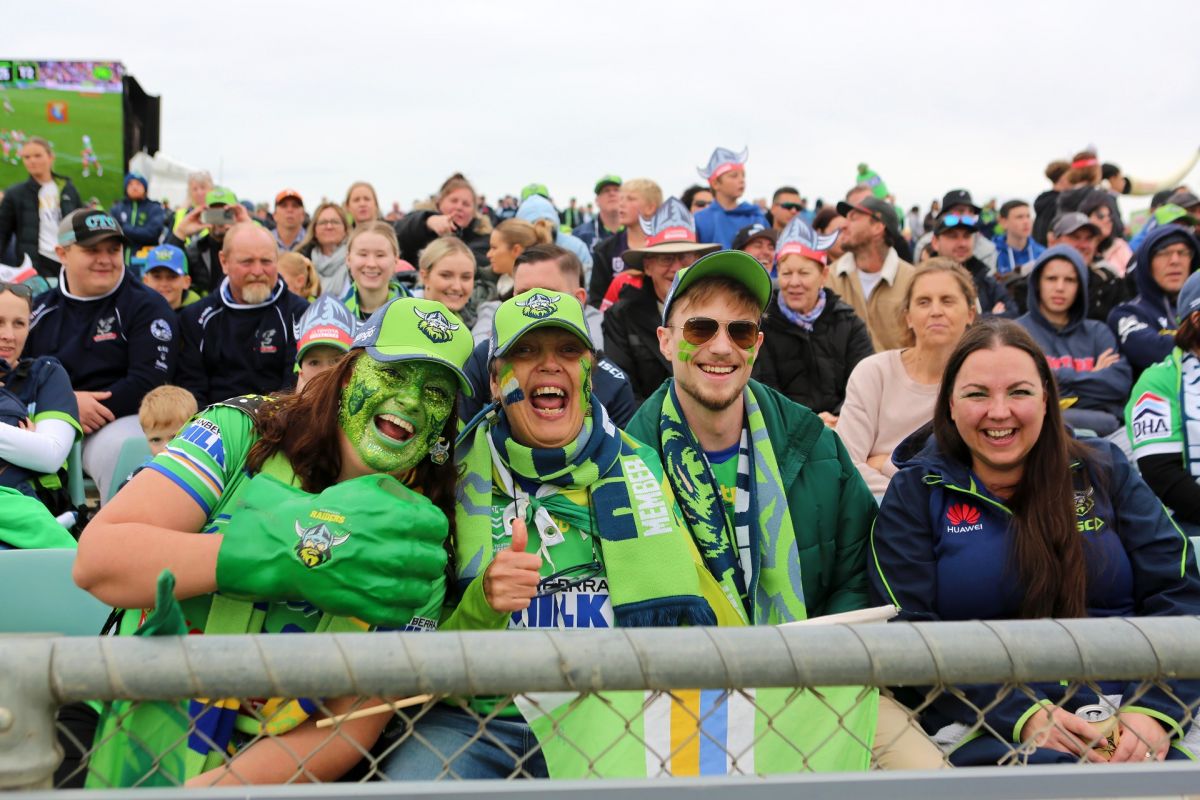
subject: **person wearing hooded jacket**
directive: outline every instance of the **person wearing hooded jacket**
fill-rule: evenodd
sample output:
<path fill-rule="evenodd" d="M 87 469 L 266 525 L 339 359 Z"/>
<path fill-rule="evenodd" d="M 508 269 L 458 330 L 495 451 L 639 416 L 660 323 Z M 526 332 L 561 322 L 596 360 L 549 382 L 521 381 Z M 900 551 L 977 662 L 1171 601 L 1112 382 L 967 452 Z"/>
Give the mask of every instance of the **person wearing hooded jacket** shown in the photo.
<path fill-rule="evenodd" d="M 141 173 L 131 172 L 125 176 L 124 185 L 125 197 L 111 206 L 110 214 L 118 220 L 130 245 L 125 250 L 125 258 L 127 267 L 138 249 L 156 246 L 162 237 L 165 220 L 165 212 L 161 204 L 148 198 L 148 181 Z"/>
<path fill-rule="evenodd" d="M 271 393 L 293 385 L 296 356 L 296 331 L 309 303 L 290 292 L 276 269 L 277 246 L 271 233 L 251 223 L 241 223 L 226 234 L 226 250 L 220 254 L 226 277 L 215 292 L 185 309 L 179 319 L 182 335 L 181 356 L 175 382 L 192 392 L 201 408 L 239 395 Z"/>
<path fill-rule="evenodd" d="M 906 438 L 892 456 L 897 467 L 871 534 L 870 602 L 896 604 L 901 621 L 1033 619 L 1047 617 L 1128 617 L 1193 615 L 1200 612 L 1200 579 L 1186 539 L 1116 445 L 1102 439 L 1075 440 L 1061 420 L 1056 386 L 1044 355 L 1021 327 L 1005 319 L 984 319 L 963 337 L 948 363 L 932 421 Z M 956 766 L 1008 763 L 1019 746 L 1023 764 L 1106 762 L 1093 748 L 1097 734 L 1072 713 L 1081 705 L 1108 702 L 1119 708 L 1120 739 L 1112 762 L 1137 762 L 1191 757 L 1179 746 L 1192 719 L 1187 710 L 1200 698 L 1200 680 L 1179 680 L 1147 687 L 1140 681 L 1106 680 L 1103 675 L 1083 686 L 1055 681 L 1031 683 L 1014 692 L 993 684 L 961 685 L 955 693 L 939 692 L 922 712 L 922 725 L 950 750 L 949 759 Z"/>
<path fill-rule="evenodd" d="M 1120 304 L 1111 311 L 1107 320 L 1134 372 L 1135 379 L 1143 370 L 1167 357 L 1173 348 L 1176 319 L 1175 299 L 1188 275 L 1200 268 L 1200 245 L 1192 232 L 1180 226 L 1172 224 L 1158 227 L 1146 237 L 1136 252 L 1136 267 L 1133 271 L 1138 293 L 1132 301 Z M 1190 250 L 1190 258 L 1182 258 L 1183 250 Z"/>
<path fill-rule="evenodd" d="M 584 270 L 584 286 L 589 282 L 593 264 L 592 251 L 578 238 L 559 229 L 559 216 L 552 203 L 544 197 L 534 194 L 522 201 L 516 212 L 516 217 L 532 224 L 543 218 L 553 223 L 555 230 L 555 245 L 570 251 L 580 260 Z"/>
<path fill-rule="evenodd" d="M 1062 413 L 1068 424 L 1106 437 L 1122 425 L 1124 404 L 1133 378 L 1128 363 L 1120 354 L 1115 338 L 1103 323 L 1086 318 L 1089 271 L 1078 252 L 1070 245 L 1055 245 L 1037 259 L 1030 274 L 1027 291 L 1027 313 L 1017 319 L 1044 351 L 1063 399 L 1072 403 Z"/>

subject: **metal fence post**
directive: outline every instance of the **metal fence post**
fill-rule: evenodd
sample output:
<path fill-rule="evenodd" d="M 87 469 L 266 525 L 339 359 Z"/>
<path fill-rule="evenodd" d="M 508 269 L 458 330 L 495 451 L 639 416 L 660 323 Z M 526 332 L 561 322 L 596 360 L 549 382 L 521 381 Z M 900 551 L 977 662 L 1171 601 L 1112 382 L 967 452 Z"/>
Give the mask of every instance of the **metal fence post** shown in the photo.
<path fill-rule="evenodd" d="M 56 703 L 51 692 L 51 663 L 53 640 L 49 638 L 16 636 L 0 638 L 0 789 L 27 789 L 50 788 L 54 772 L 63 756 L 56 738 L 55 717 Z"/>

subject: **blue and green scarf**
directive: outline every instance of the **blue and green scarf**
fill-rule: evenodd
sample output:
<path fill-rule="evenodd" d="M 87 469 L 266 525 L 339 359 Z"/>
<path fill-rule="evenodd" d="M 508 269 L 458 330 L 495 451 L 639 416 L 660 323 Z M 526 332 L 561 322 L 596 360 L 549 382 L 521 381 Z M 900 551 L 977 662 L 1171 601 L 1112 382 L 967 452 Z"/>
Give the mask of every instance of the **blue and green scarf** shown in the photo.
<path fill-rule="evenodd" d="M 679 404 L 675 382 L 671 380 L 661 413 L 661 443 L 664 467 L 691 533 L 709 570 L 731 599 L 737 597 L 748 624 L 777 624 L 807 619 L 798 549 L 785 491 L 760 406 L 748 386 L 743 392 L 746 420 L 739 463 L 736 510 L 731 520 L 708 460 L 684 417 Z M 751 568 L 748 575 L 739 560 L 737 544 L 740 538 L 749 544 Z"/>
<path fill-rule="evenodd" d="M 522 510 L 532 536 L 543 527 L 546 513 L 571 521 L 587 513 L 587 526 L 597 538 L 608 581 L 614 617 L 619 627 L 641 627 L 716 624 L 716 615 L 702 594 L 691 551 L 657 460 L 650 450 L 618 430 L 601 403 L 592 394 L 591 411 L 575 441 L 561 448 L 530 448 L 516 442 L 505 414 L 496 403 L 487 407 L 462 431 L 456 448 L 458 461 L 466 467 L 458 489 L 455 547 L 456 573 L 460 589 L 481 574 L 493 557 L 492 509 L 494 497 L 513 502 L 507 479 L 495 484 L 494 475 L 508 472 L 516 482 L 537 486 L 517 508 Z M 581 508 L 554 489 L 587 491 L 590 508 Z"/>

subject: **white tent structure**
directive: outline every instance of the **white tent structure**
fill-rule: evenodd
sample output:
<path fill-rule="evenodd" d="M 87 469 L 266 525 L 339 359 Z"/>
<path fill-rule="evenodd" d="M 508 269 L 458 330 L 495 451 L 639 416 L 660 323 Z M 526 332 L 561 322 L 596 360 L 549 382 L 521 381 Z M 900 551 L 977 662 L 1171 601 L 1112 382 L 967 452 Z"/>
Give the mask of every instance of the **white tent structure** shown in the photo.
<path fill-rule="evenodd" d="M 129 169 L 144 175 L 149 179 L 148 196 L 156 200 L 168 199 L 173 207 L 182 207 L 188 205 L 187 186 L 187 177 L 197 169 L 180 162 L 161 152 L 153 156 L 140 152 L 130 160 Z"/>

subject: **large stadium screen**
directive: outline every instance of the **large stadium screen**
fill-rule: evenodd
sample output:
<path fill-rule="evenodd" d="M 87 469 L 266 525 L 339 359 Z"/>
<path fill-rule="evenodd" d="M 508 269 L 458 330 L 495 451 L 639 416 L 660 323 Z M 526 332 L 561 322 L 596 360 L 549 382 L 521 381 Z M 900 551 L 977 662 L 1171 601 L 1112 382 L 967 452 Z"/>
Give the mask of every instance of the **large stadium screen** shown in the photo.
<path fill-rule="evenodd" d="M 84 202 L 96 197 L 105 208 L 121 197 L 123 180 L 123 65 L 118 62 L 86 61 L 33 61 L 0 59 L 0 188 L 28 179 L 20 159 L 21 146 L 29 137 L 39 136 L 51 142 L 55 153 L 55 172 L 68 176 L 76 186 Z"/>

